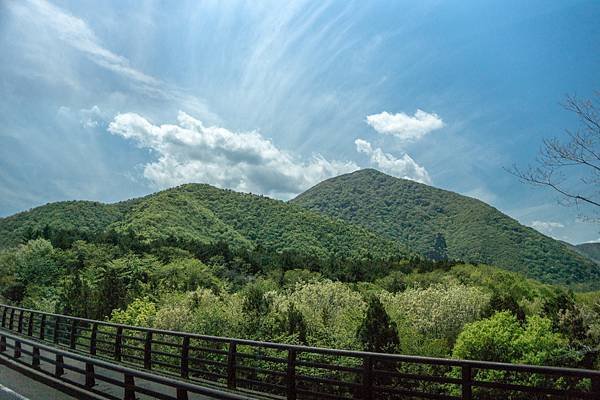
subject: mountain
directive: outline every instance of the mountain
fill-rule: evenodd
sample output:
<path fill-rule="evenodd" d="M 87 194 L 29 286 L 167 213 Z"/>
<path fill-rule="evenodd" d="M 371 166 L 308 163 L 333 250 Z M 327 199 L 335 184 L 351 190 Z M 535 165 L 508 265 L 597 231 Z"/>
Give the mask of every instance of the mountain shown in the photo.
<path fill-rule="evenodd" d="M 523 273 L 528 276 L 549 283 L 567 284 L 577 288 L 600 288 L 600 267 L 563 244 L 525 226 L 482 201 L 412 181 L 393 177 L 372 169 L 366 169 L 325 180 L 290 201 L 293 204 L 365 227 L 422 254 L 439 251 L 440 244 L 447 246 L 447 255 L 451 258 L 477 263 L 484 263 Z"/>
<path fill-rule="evenodd" d="M 600 264 L 600 242 L 596 242 L 592 243 L 585 243 L 573 246 L 577 251 L 586 256 L 592 260 Z"/>
<path fill-rule="evenodd" d="M 84 236 L 98 233 L 104 231 L 108 226 L 122 218 L 135 202 L 133 201 L 117 203 L 109 205 L 97 202 L 85 201 L 66 201 L 52 203 L 0 219 L 0 249 L 12 247 L 17 245 L 33 235 L 47 231 L 72 231 Z"/>
<path fill-rule="evenodd" d="M 53 203 L 8 217 L 0 219 L 0 249 L 14 246 L 37 234 L 47 235 L 53 232 L 66 232 L 74 238 L 93 236 L 103 233 L 134 237 L 139 241 L 149 245 L 173 238 L 186 242 L 207 244 L 225 241 L 232 247 L 243 247 L 250 248 L 258 245 L 275 251 L 292 250 L 317 257 L 367 255 L 379 257 L 410 255 L 409 251 L 402 245 L 384 238 L 362 227 L 348 224 L 344 221 L 305 209 L 299 206 L 261 196 L 225 190 L 202 184 L 188 184 L 129 201 L 112 204 L 78 201 Z"/>

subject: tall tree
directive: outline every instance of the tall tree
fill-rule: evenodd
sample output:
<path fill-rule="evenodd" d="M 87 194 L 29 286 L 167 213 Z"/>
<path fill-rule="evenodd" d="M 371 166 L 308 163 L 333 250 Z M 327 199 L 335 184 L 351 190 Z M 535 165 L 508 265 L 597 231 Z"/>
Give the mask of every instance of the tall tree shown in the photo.
<path fill-rule="evenodd" d="M 426 254 L 427 258 L 433 261 L 440 261 L 447 260 L 448 258 L 447 246 L 445 238 L 443 234 L 437 233 L 434 239 L 433 248 Z"/>
<path fill-rule="evenodd" d="M 368 307 L 365 318 L 358 331 L 358 338 L 363 344 L 365 350 L 375 352 L 393 352 L 398 349 L 399 343 L 398 331 L 395 323 L 390 318 L 381 302 L 376 296 L 372 296 L 369 300 Z"/>

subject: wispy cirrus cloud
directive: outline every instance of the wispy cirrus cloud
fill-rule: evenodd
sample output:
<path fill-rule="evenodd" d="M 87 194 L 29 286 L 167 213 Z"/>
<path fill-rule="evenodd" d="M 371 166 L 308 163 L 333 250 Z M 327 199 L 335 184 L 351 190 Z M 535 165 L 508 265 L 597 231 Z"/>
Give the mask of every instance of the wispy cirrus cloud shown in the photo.
<path fill-rule="evenodd" d="M 187 93 L 182 89 L 167 83 L 132 66 L 127 58 L 116 53 L 105 47 L 87 23 L 82 19 L 71 14 L 57 6 L 45 0 L 26 0 L 18 2 L 8 2 L 8 8 L 14 16 L 21 20 L 33 29 L 37 29 L 44 32 L 69 47 L 79 52 L 89 60 L 98 66 L 124 79 L 130 88 L 143 95 L 152 98 L 169 102 L 173 102 L 209 117 L 213 120 L 218 120 L 217 116 L 209 110 L 205 102 L 197 97 Z M 58 79 L 53 74 L 49 79 Z M 39 59 L 44 56 L 34 55 Z"/>
<path fill-rule="evenodd" d="M 434 113 L 429 113 L 419 109 L 411 116 L 402 112 L 394 114 L 384 112 L 367 116 L 366 121 L 369 125 L 379 133 L 393 136 L 404 141 L 414 141 L 420 139 L 429 133 L 444 127 L 444 123 L 440 117 Z"/>
<path fill-rule="evenodd" d="M 330 161 L 317 154 L 308 160 L 299 160 L 291 154 L 281 149 L 257 132 L 233 132 L 222 127 L 206 126 L 199 120 L 181 111 L 178 116 L 176 125 L 155 125 L 140 115 L 134 113 L 118 114 L 109 125 L 108 129 L 111 133 L 133 141 L 140 147 L 154 150 L 158 155 L 158 161 L 144 165 L 144 176 L 159 187 L 166 187 L 189 182 L 200 182 L 241 191 L 266 194 L 282 198 L 288 198 L 327 178 L 359 169 L 355 163 L 343 161 Z"/>

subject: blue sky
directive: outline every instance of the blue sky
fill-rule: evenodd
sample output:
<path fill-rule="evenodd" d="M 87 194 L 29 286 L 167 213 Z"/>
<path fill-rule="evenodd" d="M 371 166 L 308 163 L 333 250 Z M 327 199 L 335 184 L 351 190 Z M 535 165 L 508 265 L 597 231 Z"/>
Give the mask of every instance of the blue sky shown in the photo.
<path fill-rule="evenodd" d="M 577 243 L 599 239 L 598 224 L 584 223 L 579 216 L 590 210 L 561 207 L 554 193 L 522 185 L 502 169 L 513 164 L 525 165 L 535 157 L 543 137 L 563 136 L 563 129 L 576 127 L 576 120 L 559 105 L 567 93 L 589 98 L 600 86 L 600 2 L 590 1 L 338 1 L 330 2 L 230 1 L 184 2 L 3 0 L 0 9 L 0 217 L 52 201 L 70 199 L 119 201 L 185 182 L 200 182 L 287 199 L 325 178 L 367 166 L 478 198 L 553 237 Z"/>

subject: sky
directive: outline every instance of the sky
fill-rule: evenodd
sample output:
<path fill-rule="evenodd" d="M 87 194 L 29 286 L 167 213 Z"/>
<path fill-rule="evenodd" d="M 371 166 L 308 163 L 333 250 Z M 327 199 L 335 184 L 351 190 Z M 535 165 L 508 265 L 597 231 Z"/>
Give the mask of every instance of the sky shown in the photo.
<path fill-rule="evenodd" d="M 534 160 L 544 137 L 565 138 L 564 130 L 577 128 L 577 120 L 560 105 L 567 94 L 589 99 L 600 87 L 600 1 L 294 1 L 122 1 L 0 0 L 0 217 L 54 201 L 80 199 L 115 202 L 184 183 L 199 182 L 287 200 L 324 179 L 366 167 L 478 198 L 547 235 L 573 243 L 600 241 L 599 225 L 586 219 L 592 210 L 562 206 L 554 192 L 522 184 L 505 170 L 515 164 L 524 167 Z"/>

